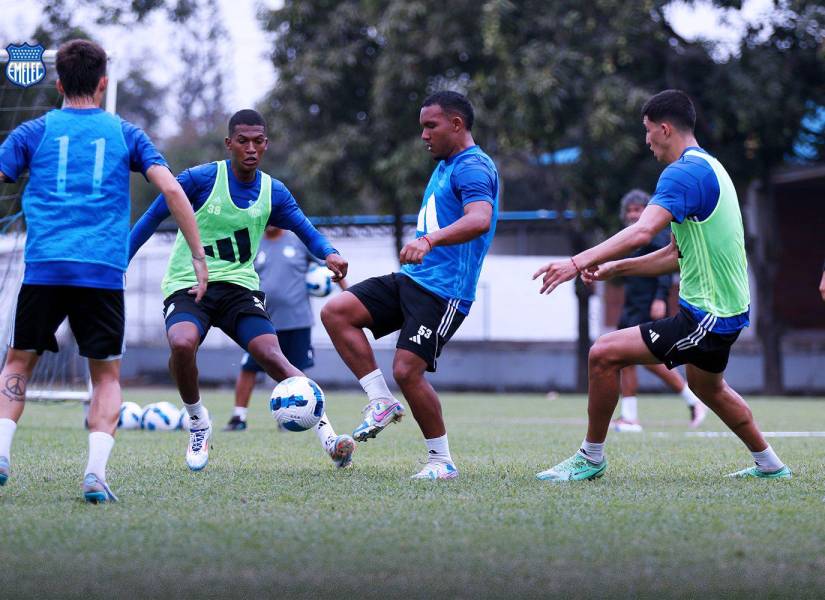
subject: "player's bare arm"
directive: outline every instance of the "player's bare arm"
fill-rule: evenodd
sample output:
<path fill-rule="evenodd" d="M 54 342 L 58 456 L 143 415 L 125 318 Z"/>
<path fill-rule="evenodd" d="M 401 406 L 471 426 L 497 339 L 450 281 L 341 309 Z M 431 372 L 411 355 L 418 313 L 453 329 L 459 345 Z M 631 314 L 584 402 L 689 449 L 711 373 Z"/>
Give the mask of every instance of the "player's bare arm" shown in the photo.
<path fill-rule="evenodd" d="M 146 177 L 155 185 L 164 196 L 168 207 L 186 240 L 193 257 L 192 261 L 198 285 L 194 288 L 197 303 L 204 296 L 207 286 L 208 272 L 202 243 L 192 207 L 179 183 L 166 166 L 154 165 L 147 170 Z"/>
<path fill-rule="evenodd" d="M 339 283 L 345 279 L 348 269 L 348 262 L 343 257 L 335 253 L 327 255 L 325 262 L 328 269 L 334 273 L 332 280 Z"/>
<path fill-rule="evenodd" d="M 584 282 L 589 284 L 598 281 L 602 281 L 621 276 L 632 276 L 651 277 L 679 271 L 678 256 L 678 249 L 672 236 L 671 243 L 667 246 L 646 255 L 639 257 L 615 261 L 611 261 L 584 269 L 581 275 Z"/>
<path fill-rule="evenodd" d="M 820 283 L 819 288 L 823 301 L 825 301 L 825 271 L 823 271 L 823 274 Z"/>
<path fill-rule="evenodd" d="M 0 183 L 4 183 L 7 181 L 6 178 L 5 174 L 1 171 L 0 172 Z"/>
<path fill-rule="evenodd" d="M 647 245 L 657 233 L 669 225 L 672 219 L 671 213 L 662 207 L 655 205 L 648 205 L 637 222 L 622 230 L 605 241 L 566 260 L 547 263 L 534 273 L 533 280 L 543 275 L 540 293 L 550 293 L 560 284 L 571 280 L 588 269 L 626 255 L 638 248 Z M 646 256 L 652 256 L 657 253 L 653 253 Z"/>
<path fill-rule="evenodd" d="M 402 248 L 400 255 L 400 264 L 420 264 L 425 256 L 436 246 L 460 244 L 480 237 L 489 231 L 492 218 L 492 204 L 485 201 L 477 201 L 467 204 L 464 208 L 464 215 L 449 226 L 411 241 Z"/>

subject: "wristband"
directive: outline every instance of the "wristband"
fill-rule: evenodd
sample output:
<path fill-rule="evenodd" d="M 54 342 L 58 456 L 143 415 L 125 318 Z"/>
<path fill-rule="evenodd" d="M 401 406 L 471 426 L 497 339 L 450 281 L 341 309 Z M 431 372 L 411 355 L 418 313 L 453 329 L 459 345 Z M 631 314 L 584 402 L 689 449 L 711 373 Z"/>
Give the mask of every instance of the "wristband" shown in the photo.
<path fill-rule="evenodd" d="M 578 274 L 581 274 L 582 272 L 581 270 L 576 263 L 573 257 L 571 255 L 570 259 L 576 270 Z"/>
<path fill-rule="evenodd" d="M 206 255 L 202 255 L 204 256 L 199 256 L 197 257 L 193 256 L 192 259 L 194 260 L 203 261 L 205 262 Z"/>
<path fill-rule="evenodd" d="M 427 235 L 425 235 L 418 239 L 422 239 L 425 240 L 428 244 L 431 252 L 433 246 L 430 240 Z"/>

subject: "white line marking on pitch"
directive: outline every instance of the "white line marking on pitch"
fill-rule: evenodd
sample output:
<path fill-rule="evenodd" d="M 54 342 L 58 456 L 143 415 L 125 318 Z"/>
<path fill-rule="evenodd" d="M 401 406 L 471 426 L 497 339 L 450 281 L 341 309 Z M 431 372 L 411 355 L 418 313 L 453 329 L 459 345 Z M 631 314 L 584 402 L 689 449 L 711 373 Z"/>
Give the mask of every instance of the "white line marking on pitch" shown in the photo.
<path fill-rule="evenodd" d="M 774 432 L 762 432 L 763 437 L 780 438 L 825 438 L 825 431 L 778 431 Z M 725 437 L 737 437 L 732 432 L 726 431 L 698 431 L 696 432 L 683 432 L 683 436 L 694 437 L 714 438 Z M 657 437 L 669 437 L 675 434 L 668 432 L 651 432 L 651 435 Z"/>

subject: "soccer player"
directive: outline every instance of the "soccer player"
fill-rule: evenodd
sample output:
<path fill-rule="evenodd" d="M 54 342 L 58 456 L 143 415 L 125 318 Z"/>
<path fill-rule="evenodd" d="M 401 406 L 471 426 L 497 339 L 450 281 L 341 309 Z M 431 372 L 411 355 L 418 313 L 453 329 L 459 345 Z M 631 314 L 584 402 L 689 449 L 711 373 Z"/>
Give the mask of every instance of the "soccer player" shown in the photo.
<path fill-rule="evenodd" d="M 186 240 L 184 261 L 192 264 L 195 299 L 200 300 L 206 290 L 207 268 L 193 212 L 181 188 L 146 134 L 135 126 L 99 109 L 107 84 L 107 54 L 98 44 L 84 40 L 72 40 L 62 45 L 56 55 L 57 89 L 65 98 L 64 107 L 16 127 L 0 148 L 0 181 L 15 182 L 28 167 L 30 178 L 22 199 L 27 228 L 24 281 L 18 296 L 14 327 L 0 381 L 0 486 L 8 480 L 11 441 L 24 408 L 27 383 L 42 352 L 58 350 L 54 332 L 67 316 L 82 356 L 88 358 L 93 390 L 89 415 L 89 455 L 82 486 L 84 498 L 93 503 L 117 500 L 106 482 L 106 465 L 112 449 L 121 400 L 119 378 L 124 342 L 124 275 L 127 265 L 130 208 L 129 171 L 141 171 L 167 198 Z"/>
<path fill-rule="evenodd" d="M 735 186 L 720 163 L 699 146 L 694 134 L 696 114 L 692 100 L 682 91 L 668 89 L 651 97 L 641 109 L 647 142 L 656 159 L 668 165 L 660 176 L 655 193 L 637 222 L 600 244 L 566 260 L 548 263 L 534 274 L 534 279 L 543 275 L 541 293 L 547 293 L 580 274 L 586 283 L 618 276 L 656 276 L 679 269 L 681 274 L 679 314 L 606 334 L 597 340 L 589 354 L 589 382 L 588 429 L 580 450 L 570 458 L 536 475 L 542 481 L 590 480 L 603 476 L 608 464 L 604 454 L 605 440 L 619 391 L 619 371 L 630 364 L 664 363 L 669 369 L 685 363 L 689 386 L 751 450 L 756 465 L 730 474 L 738 478 L 791 478 L 791 473 L 763 437 L 746 402 L 723 379 L 731 346 L 749 321 L 749 293 L 743 227 Z M 641 257 L 613 260 L 647 244 L 670 223 L 674 238 L 669 246 Z"/>
<path fill-rule="evenodd" d="M 624 278 L 624 304 L 618 325 L 619 329 L 637 326 L 644 322 L 664 318 L 667 313 L 667 301 L 672 280 L 671 273 L 665 273 L 655 277 L 636 277 L 632 276 Z M 621 417 L 613 422 L 614 429 L 621 432 L 642 432 L 638 417 L 637 397 L 638 381 L 635 365 L 630 365 L 621 370 Z M 644 367 L 658 377 L 685 400 L 691 415 L 690 427 L 698 427 L 707 415 L 707 409 L 696 397 L 676 370 L 670 371 L 662 364 L 649 364 Z M 625 194 L 621 201 L 621 217 L 627 227 L 636 223 L 650 200 L 650 195 L 636 188 Z M 668 246 L 670 242 L 670 233 L 668 229 L 663 229 L 654 236 L 649 244 L 635 251 L 630 257 L 639 257 Z"/>
<path fill-rule="evenodd" d="M 178 178 L 192 206 L 200 233 L 205 241 L 204 250 L 210 271 L 210 286 L 200 303 L 194 302 L 191 289 L 194 277 L 181 236 L 175 242 L 162 285 L 167 338 L 171 351 L 169 366 L 190 419 L 190 437 L 185 460 L 191 470 L 198 471 L 206 467 L 212 429 L 208 412 L 200 397 L 196 352 L 212 325 L 217 326 L 249 353 L 268 375 L 278 381 L 303 374 L 282 354 L 274 327 L 265 308 L 265 294 L 259 291 L 259 280 L 253 262 L 266 226 L 272 225 L 294 231 L 315 256 L 323 257 L 338 281 L 345 276 L 348 265 L 326 238 L 313 227 L 283 183 L 257 169 L 268 144 L 266 125 L 261 115 L 253 110 L 241 110 L 230 117 L 225 145 L 231 159 L 196 166 L 181 173 Z M 349 466 L 355 445 L 349 435 L 336 436 L 325 413 L 315 430 L 324 448 L 338 467 Z M 130 236 L 130 259 L 169 214 L 165 195 L 160 195 L 135 225 Z"/>
<path fill-rule="evenodd" d="M 304 370 L 314 366 L 314 356 L 311 341 L 311 329 L 314 323 L 306 280 L 307 268 L 313 264 L 322 264 L 306 247 L 293 232 L 267 225 L 254 264 L 260 279 L 260 289 L 266 294 L 266 310 L 276 330 L 279 344 L 287 360 L 298 369 Z M 223 431 L 244 431 L 247 427 L 247 412 L 257 373 L 263 372 L 262 368 L 247 351 L 243 356 L 235 387 L 235 404 L 231 418 Z M 337 284 L 346 290 L 346 281 L 342 279 Z"/>
<path fill-rule="evenodd" d="M 466 97 L 454 92 L 445 91 L 433 94 L 425 100 L 420 111 L 421 137 L 427 149 L 438 162 L 425 191 L 417 225 L 416 239 L 405 245 L 400 252 L 401 271 L 358 283 L 326 304 L 320 316 L 338 352 L 360 382 L 369 399 L 364 411 L 364 419 L 352 435 L 359 441 L 366 441 L 403 416 L 405 409 L 391 394 L 363 330 L 368 327 L 376 338 L 400 330 L 393 365 L 393 376 L 410 405 L 424 437 L 428 451 L 428 462 L 413 479 L 452 479 L 459 475 L 450 453 L 439 397 L 424 376 L 425 371 L 435 372 L 438 357 L 467 314 L 472 304 L 483 260 L 491 244 L 496 224 L 499 193 L 499 177 L 493 161 L 475 144 L 471 131 L 474 119 L 473 107 Z"/>

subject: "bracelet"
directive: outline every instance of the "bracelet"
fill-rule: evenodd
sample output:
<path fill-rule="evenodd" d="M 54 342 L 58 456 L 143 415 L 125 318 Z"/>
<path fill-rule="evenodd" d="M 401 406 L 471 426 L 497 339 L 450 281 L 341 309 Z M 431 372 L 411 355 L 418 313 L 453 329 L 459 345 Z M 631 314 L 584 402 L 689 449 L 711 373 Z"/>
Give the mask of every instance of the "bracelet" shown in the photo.
<path fill-rule="evenodd" d="M 203 261 L 205 262 L 206 255 L 201 256 L 197 257 L 193 256 L 192 259 L 194 260 Z"/>
<path fill-rule="evenodd" d="M 427 235 L 425 235 L 418 239 L 422 239 L 425 240 L 428 244 L 431 252 L 433 246 L 430 240 Z"/>
<path fill-rule="evenodd" d="M 573 257 L 571 255 L 570 259 L 576 270 L 578 274 L 581 274 L 582 272 L 581 270 L 576 263 Z"/>

